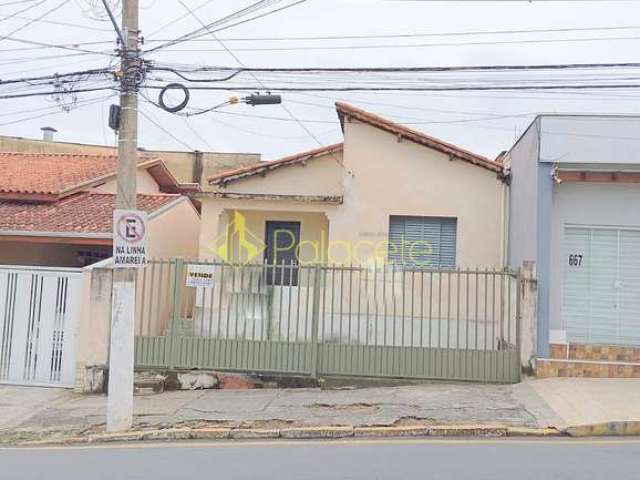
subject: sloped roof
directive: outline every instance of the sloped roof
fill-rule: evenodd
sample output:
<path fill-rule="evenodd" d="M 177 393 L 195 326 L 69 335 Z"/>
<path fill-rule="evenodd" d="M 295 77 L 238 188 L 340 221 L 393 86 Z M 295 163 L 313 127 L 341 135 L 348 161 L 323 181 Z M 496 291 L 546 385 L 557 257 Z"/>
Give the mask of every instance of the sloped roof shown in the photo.
<path fill-rule="evenodd" d="M 218 185 L 230 183 L 245 177 L 261 174 L 282 167 L 295 164 L 302 164 L 309 160 L 328 154 L 336 153 L 342 151 L 343 147 L 343 142 L 307 151 L 273 161 L 267 161 L 248 166 L 222 172 L 207 178 L 209 185 Z"/>
<path fill-rule="evenodd" d="M 43 201 L 53 201 L 102 183 L 116 175 L 118 158 L 116 155 L 86 154 L 18 153 L 0 152 L 0 199 Z M 179 191 L 179 184 L 161 159 L 141 155 L 139 159 L 139 167 L 145 167 L 164 191 Z"/>
<path fill-rule="evenodd" d="M 38 232 L 42 233 L 66 235 L 71 234 L 102 234 L 106 237 L 110 237 L 112 230 L 112 217 L 115 206 L 116 196 L 110 193 L 82 192 L 71 195 L 54 203 L 37 203 L 0 200 L 0 233 L 16 235 Z M 181 199 L 180 195 L 168 194 L 139 194 L 137 198 L 137 208 L 150 214 Z"/>
<path fill-rule="evenodd" d="M 346 119 L 351 118 L 378 128 L 432 149 L 495 172 L 500 172 L 502 169 L 501 165 L 483 156 L 479 155 L 457 146 L 400 124 L 395 123 L 377 115 L 343 102 L 336 102 L 335 106 L 337 110 L 343 130 Z"/>

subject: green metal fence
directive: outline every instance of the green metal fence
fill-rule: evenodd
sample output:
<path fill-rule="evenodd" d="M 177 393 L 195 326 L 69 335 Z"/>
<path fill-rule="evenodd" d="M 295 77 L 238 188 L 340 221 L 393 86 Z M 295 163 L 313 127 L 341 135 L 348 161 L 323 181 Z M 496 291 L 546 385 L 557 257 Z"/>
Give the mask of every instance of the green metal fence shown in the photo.
<path fill-rule="evenodd" d="M 174 259 L 153 261 L 139 273 L 136 330 L 136 366 L 141 367 L 195 368 L 314 376 L 332 375 L 470 380 L 493 382 L 517 382 L 520 378 L 519 355 L 519 279 L 517 273 L 505 270 L 412 270 L 393 265 L 378 266 L 276 265 L 256 264 L 242 265 Z"/>

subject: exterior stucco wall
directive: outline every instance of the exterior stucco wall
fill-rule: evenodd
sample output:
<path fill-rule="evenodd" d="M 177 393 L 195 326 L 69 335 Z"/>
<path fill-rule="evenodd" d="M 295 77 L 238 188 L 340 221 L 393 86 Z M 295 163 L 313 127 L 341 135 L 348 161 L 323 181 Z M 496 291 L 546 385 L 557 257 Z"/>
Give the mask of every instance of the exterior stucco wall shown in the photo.
<path fill-rule="evenodd" d="M 321 242 L 323 237 L 330 229 L 326 213 L 336 210 L 337 206 L 286 201 L 237 200 L 209 198 L 203 198 L 202 203 L 202 220 L 200 240 L 200 258 L 211 260 L 216 258 L 215 250 L 224 240 L 228 226 L 233 220 L 235 211 L 240 213 L 246 218 L 248 231 L 253 235 L 257 236 L 259 240 L 264 241 L 266 221 L 299 221 L 301 225 L 301 241 L 308 242 Z M 311 261 L 312 251 L 306 245 L 303 250 L 302 261 Z"/>
<path fill-rule="evenodd" d="M 171 208 L 151 217 L 149 224 L 148 257 L 153 258 L 162 258 L 181 257 L 194 258 L 198 256 L 198 241 L 200 233 L 200 217 L 188 199 L 184 198 L 181 202 Z"/>
<path fill-rule="evenodd" d="M 329 230 L 328 218 L 323 213 L 243 210 L 237 210 L 245 217 L 247 229 L 260 239 L 266 244 L 266 221 L 283 221 L 300 222 L 300 238 L 301 244 L 299 261 L 303 263 L 323 263 L 326 259 L 326 246 Z M 237 239 L 233 242 L 234 252 L 234 258 L 241 259 Z M 261 255 L 256 261 L 263 261 Z M 231 213 L 228 218 L 232 218 Z"/>
<path fill-rule="evenodd" d="M 229 220 L 228 212 L 235 210 L 250 211 L 323 212 L 329 220 L 328 261 L 332 263 L 366 263 L 377 253 L 385 253 L 391 215 L 454 217 L 458 218 L 457 249 L 457 263 L 464 266 L 497 267 L 501 266 L 501 244 L 503 217 L 502 201 L 505 187 L 496 177 L 496 173 L 460 160 L 449 160 L 448 156 L 406 140 L 399 143 L 395 136 L 368 125 L 347 123 L 345 127 L 345 148 L 342 156 L 312 159 L 304 166 L 284 167 L 262 176 L 254 176 L 230 184 L 224 191 L 243 193 L 264 193 L 302 195 L 344 195 L 342 205 L 333 205 L 283 201 L 237 200 L 203 198 L 203 217 L 200 253 L 205 258 L 212 258 L 211 240 L 218 237 Z M 255 227 L 262 234 L 264 226 Z M 267 218 L 262 213 L 259 222 Z"/>
<path fill-rule="evenodd" d="M 156 182 L 146 169 L 138 169 L 137 176 L 137 192 L 142 194 L 149 193 L 160 193 L 160 188 Z M 104 184 L 93 189 L 98 192 L 117 194 L 117 181 L 115 179 L 108 181 Z"/>
<path fill-rule="evenodd" d="M 640 157 L 640 144 L 637 137 L 640 130 L 640 116 L 592 115 L 544 115 L 540 117 L 541 137 L 540 161 L 561 164 L 618 164 L 637 165 Z"/>
<path fill-rule="evenodd" d="M 506 159 L 505 164 L 511 171 L 511 186 L 509 196 L 508 264 L 514 268 L 518 268 L 524 261 L 537 261 L 537 222 L 538 155 L 539 141 L 537 119 L 523 135 L 512 149 Z"/>
<path fill-rule="evenodd" d="M 194 152 L 148 151 L 163 159 L 165 163 L 177 180 L 182 183 L 197 183 L 200 179 L 205 186 L 206 184 L 205 178 L 219 172 L 254 164 L 260 162 L 261 158 L 261 154 L 241 153 L 228 153 L 206 152 Z"/>
<path fill-rule="evenodd" d="M 562 249 L 564 229 L 565 224 L 588 226 L 640 227 L 640 209 L 636 207 L 640 204 L 640 186 L 636 185 L 612 184 L 585 184 L 574 183 L 568 184 L 554 185 L 554 207 L 552 219 L 551 238 L 551 256 L 549 281 L 550 289 L 550 329 L 563 329 L 562 320 L 562 306 L 563 268 L 567 260 Z"/>
<path fill-rule="evenodd" d="M 457 265 L 465 266 L 500 267 L 503 184 L 496 177 L 496 173 L 460 160 L 450 160 L 448 156 L 405 139 L 399 142 L 396 136 L 366 124 L 345 122 L 344 179 L 344 203 L 333 214 L 329 214 L 332 241 L 369 242 L 379 245 L 388 238 L 390 215 L 404 215 L 454 217 L 458 218 L 457 245 Z M 367 256 L 364 247 L 358 257 Z M 360 263 L 365 259 L 357 258 L 356 262 Z"/>
<path fill-rule="evenodd" d="M 310 160 L 305 164 L 298 164 L 279 168 L 267 173 L 265 177 L 260 175 L 249 177 L 229 184 L 224 188 L 215 188 L 216 191 L 234 193 L 270 194 L 289 195 L 342 195 L 342 183 L 340 162 L 342 162 L 342 152 L 332 154 L 320 156 Z"/>

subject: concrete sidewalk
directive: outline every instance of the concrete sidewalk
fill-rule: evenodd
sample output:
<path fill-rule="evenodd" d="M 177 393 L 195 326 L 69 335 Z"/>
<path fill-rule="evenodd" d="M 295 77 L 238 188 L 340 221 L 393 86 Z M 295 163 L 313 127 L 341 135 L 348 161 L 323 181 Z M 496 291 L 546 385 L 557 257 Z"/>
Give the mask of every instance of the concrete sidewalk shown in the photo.
<path fill-rule="evenodd" d="M 290 427 L 345 426 L 467 425 L 480 424 L 541 428 L 550 427 L 564 428 L 571 425 L 617 420 L 640 420 L 640 380 L 596 379 L 542 379 L 526 381 L 517 385 L 491 385 L 435 382 L 417 386 L 330 390 L 308 389 L 207 390 L 167 392 L 160 394 L 135 397 L 135 424 L 137 428 L 215 427 L 278 428 Z M 106 397 L 79 395 L 65 390 L 19 387 L 0 387 L 0 438 L 36 439 L 104 431 Z"/>

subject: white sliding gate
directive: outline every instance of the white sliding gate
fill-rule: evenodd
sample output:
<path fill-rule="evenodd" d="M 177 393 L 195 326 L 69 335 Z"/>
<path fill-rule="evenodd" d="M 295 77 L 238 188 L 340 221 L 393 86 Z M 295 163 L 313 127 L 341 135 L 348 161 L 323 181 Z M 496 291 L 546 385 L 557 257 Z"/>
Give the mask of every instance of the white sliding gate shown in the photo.
<path fill-rule="evenodd" d="M 31 267 L 2 267 L 0 269 L 0 383 L 21 385 L 44 386 L 73 387 L 75 378 L 75 354 L 81 290 L 81 270 Z"/>

